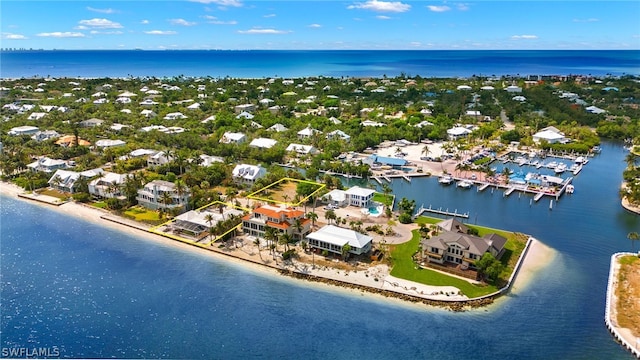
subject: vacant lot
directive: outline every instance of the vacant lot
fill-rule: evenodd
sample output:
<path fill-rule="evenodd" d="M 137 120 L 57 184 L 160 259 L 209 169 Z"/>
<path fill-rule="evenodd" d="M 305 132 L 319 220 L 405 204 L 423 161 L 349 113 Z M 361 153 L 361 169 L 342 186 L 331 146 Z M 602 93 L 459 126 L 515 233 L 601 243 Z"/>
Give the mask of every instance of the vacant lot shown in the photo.
<path fill-rule="evenodd" d="M 635 336 L 640 336 L 640 259 L 636 256 L 627 256 L 620 259 L 621 265 L 618 276 L 618 283 L 616 291 L 616 296 L 618 297 L 617 308 L 617 321 L 619 326 L 630 329 Z"/>

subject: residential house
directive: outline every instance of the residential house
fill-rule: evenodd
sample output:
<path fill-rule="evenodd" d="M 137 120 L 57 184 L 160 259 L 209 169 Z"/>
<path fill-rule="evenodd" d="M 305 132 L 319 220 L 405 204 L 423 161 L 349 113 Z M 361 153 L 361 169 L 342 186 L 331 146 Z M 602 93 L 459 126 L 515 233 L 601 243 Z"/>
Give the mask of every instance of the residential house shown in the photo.
<path fill-rule="evenodd" d="M 291 143 L 285 150 L 287 152 L 295 152 L 299 155 L 307 155 L 311 154 L 311 155 L 319 153 L 318 148 L 317 150 L 314 146 Z"/>
<path fill-rule="evenodd" d="M 103 170 L 99 168 L 80 172 L 71 171 L 62 169 L 58 169 L 48 181 L 49 186 L 57 190 L 64 192 L 71 193 L 75 193 L 77 189 L 77 184 L 79 179 L 82 178 L 89 179 L 97 176 L 103 173 Z"/>
<path fill-rule="evenodd" d="M 347 134 L 340 130 L 335 130 L 333 131 L 328 133 L 326 136 L 327 139 L 339 139 L 349 143 L 350 140 L 350 135 Z"/>
<path fill-rule="evenodd" d="M 104 123 L 104 120 L 99 119 L 95 118 L 93 118 L 79 122 L 79 126 L 87 128 L 90 128 L 100 126 Z"/>
<path fill-rule="evenodd" d="M 188 188 L 180 189 L 174 183 L 162 180 L 155 180 L 144 185 L 143 189 L 138 190 L 137 200 L 139 204 L 151 210 L 165 209 L 187 209 L 190 196 Z"/>
<path fill-rule="evenodd" d="M 243 211 L 233 208 L 225 207 L 219 210 L 221 211 L 201 210 L 191 210 L 179 215 L 174 218 L 174 222 L 170 225 L 173 229 L 194 237 L 199 238 L 209 233 L 209 229 L 216 226 L 220 222 L 230 218 L 233 216 L 241 217 L 244 213 Z"/>
<path fill-rule="evenodd" d="M 301 130 L 297 133 L 298 138 L 301 139 L 307 139 L 312 137 L 317 134 L 321 134 L 322 132 L 318 130 L 311 128 L 309 124 L 305 129 Z"/>
<path fill-rule="evenodd" d="M 118 147 L 126 145 L 126 142 L 118 139 L 114 140 L 110 139 L 102 139 L 96 141 L 95 144 L 96 147 L 105 149 L 107 148 Z"/>
<path fill-rule="evenodd" d="M 459 126 L 457 126 L 447 130 L 447 134 L 450 140 L 454 140 L 468 136 L 472 131 L 469 129 L 465 127 Z"/>
<path fill-rule="evenodd" d="M 103 172 L 100 177 L 90 181 L 88 185 L 89 193 L 93 196 L 99 198 L 115 198 L 124 199 L 125 197 L 122 191 L 122 188 L 128 176 L 127 174 L 119 174 L 111 172 Z"/>
<path fill-rule="evenodd" d="M 139 114 L 148 119 L 157 116 L 157 115 L 153 110 L 147 109 L 143 109 Z"/>
<path fill-rule="evenodd" d="M 47 113 L 43 112 L 33 112 L 35 113 L 31 113 L 28 117 L 27 120 L 38 120 L 43 118 L 43 117 L 47 115 Z"/>
<path fill-rule="evenodd" d="M 290 207 L 280 207 L 268 205 L 263 205 L 253 210 L 253 212 L 243 217 L 242 226 L 243 232 L 248 235 L 263 238 L 267 228 L 271 228 L 275 229 L 277 233 L 287 233 L 294 239 L 301 240 L 310 233 L 311 225 L 311 221 L 305 218 L 303 211 L 294 209 Z"/>
<path fill-rule="evenodd" d="M 240 165 L 236 165 L 232 172 L 232 177 L 234 181 L 239 184 L 247 185 L 252 186 L 255 182 L 258 179 L 266 174 L 266 169 L 258 165 L 238 164 Z"/>
<path fill-rule="evenodd" d="M 381 127 L 386 125 L 383 123 L 370 120 L 364 120 L 366 121 L 362 121 L 361 124 L 364 127 Z"/>
<path fill-rule="evenodd" d="M 458 225 L 458 231 L 452 231 L 444 230 L 428 239 L 422 240 L 420 244 L 422 257 L 425 261 L 441 264 L 449 263 L 458 265 L 463 269 L 476 269 L 475 262 L 482 258 L 485 253 L 489 253 L 499 260 L 502 255 L 507 240 L 502 236 L 495 234 L 488 234 L 483 237 L 479 237 L 467 234 L 462 227 Z"/>
<path fill-rule="evenodd" d="M 277 123 L 267 129 L 268 131 L 283 132 L 288 130 L 288 128 L 283 125 L 279 123 Z"/>
<path fill-rule="evenodd" d="M 245 112 L 247 112 L 247 113 L 255 111 L 255 105 L 253 104 L 239 104 L 241 105 L 236 105 L 234 108 L 235 113 L 238 114 Z"/>
<path fill-rule="evenodd" d="M 249 120 L 254 118 L 255 116 L 248 112 L 244 111 L 240 113 L 236 116 L 236 119 L 240 119 L 244 118 L 245 119 L 249 119 Z"/>
<path fill-rule="evenodd" d="M 46 157 L 42 157 L 36 161 L 29 164 L 27 164 L 27 169 L 28 168 L 32 171 L 42 172 L 49 173 L 53 172 L 59 169 L 65 169 L 69 167 L 69 163 L 67 161 L 58 159 L 53 159 Z"/>
<path fill-rule="evenodd" d="M 25 135 L 33 135 L 39 132 L 40 131 L 38 127 L 32 126 L 21 126 L 12 128 L 8 131 L 8 135 L 18 136 Z"/>
<path fill-rule="evenodd" d="M 278 143 L 277 142 L 277 141 L 272 139 L 266 138 L 257 138 L 253 140 L 252 140 L 249 145 L 251 147 L 267 149 L 271 148 Z"/>
<path fill-rule="evenodd" d="M 567 141 L 567 140 L 563 133 L 558 129 L 552 126 L 545 128 L 540 131 L 536 133 L 532 137 L 534 142 L 539 143 L 542 141 L 545 141 L 551 144 L 556 143 L 563 143 Z"/>
<path fill-rule="evenodd" d="M 188 117 L 186 116 L 180 112 L 173 112 L 165 115 L 163 119 L 168 120 L 172 120 L 185 119 Z"/>
<path fill-rule="evenodd" d="M 522 92 L 522 88 L 518 86 L 514 85 L 512 85 L 507 87 L 506 86 L 505 90 L 510 93 L 520 93 Z"/>
<path fill-rule="evenodd" d="M 200 160 L 199 165 L 207 167 L 212 165 L 215 163 L 224 163 L 224 158 L 216 156 L 212 156 L 204 154 L 199 155 Z"/>
<path fill-rule="evenodd" d="M 173 161 L 174 157 L 170 155 L 167 155 L 163 150 L 152 155 L 147 158 L 147 165 L 148 167 L 152 167 L 164 165 L 169 163 Z"/>
<path fill-rule="evenodd" d="M 324 202 L 332 205 L 341 207 L 349 205 L 363 208 L 367 208 L 373 205 L 373 195 L 375 194 L 375 190 L 355 186 L 345 190 L 335 189 L 324 195 L 322 198 Z"/>
<path fill-rule="evenodd" d="M 233 143 L 236 144 L 240 144 L 245 142 L 246 140 L 246 135 L 242 133 L 229 132 L 225 132 L 220 140 L 220 143 L 229 144 Z"/>
<path fill-rule="evenodd" d="M 345 245 L 349 245 L 349 254 L 359 255 L 368 253 L 372 247 L 372 237 L 352 230 L 332 225 L 326 225 L 317 231 L 307 235 L 306 238 L 310 247 L 322 251 L 326 250 L 332 253 L 338 254 L 342 254 Z"/>
<path fill-rule="evenodd" d="M 61 136 L 60 135 L 57 131 L 53 130 L 47 130 L 43 131 L 39 131 L 32 136 L 31 138 L 39 142 L 44 141 L 51 139 L 59 138 Z"/>

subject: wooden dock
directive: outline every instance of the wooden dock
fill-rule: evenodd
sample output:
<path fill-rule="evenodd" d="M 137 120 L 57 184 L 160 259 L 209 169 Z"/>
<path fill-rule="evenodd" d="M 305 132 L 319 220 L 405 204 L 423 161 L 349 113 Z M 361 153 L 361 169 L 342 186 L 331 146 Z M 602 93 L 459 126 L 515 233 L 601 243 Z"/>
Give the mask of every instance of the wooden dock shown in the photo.
<path fill-rule="evenodd" d="M 516 190 L 516 188 L 514 187 L 510 187 L 504 192 L 504 196 L 506 197 L 510 195 L 510 194 Z"/>
<path fill-rule="evenodd" d="M 541 192 L 540 192 L 536 194 L 533 199 L 536 202 L 538 202 L 545 194 Z"/>
<path fill-rule="evenodd" d="M 372 177 L 373 179 L 381 185 L 383 184 L 382 180 L 378 177 Z"/>
<path fill-rule="evenodd" d="M 433 209 L 431 205 L 427 208 L 425 208 L 421 205 L 420 210 L 419 208 L 414 217 L 417 217 L 421 215 L 426 212 L 428 213 L 432 213 L 441 215 L 457 217 L 462 218 L 469 218 L 469 214 L 468 212 L 464 213 L 457 213 L 457 209 L 454 210 L 454 212 L 450 212 L 447 207 L 446 211 L 441 209 L 443 208 Z"/>
<path fill-rule="evenodd" d="M 403 175 L 402 178 L 408 182 L 411 183 L 411 178 L 409 176 Z"/>
<path fill-rule="evenodd" d="M 477 191 L 480 192 L 488 188 L 491 184 L 489 183 L 485 183 L 483 184 L 477 188 Z"/>

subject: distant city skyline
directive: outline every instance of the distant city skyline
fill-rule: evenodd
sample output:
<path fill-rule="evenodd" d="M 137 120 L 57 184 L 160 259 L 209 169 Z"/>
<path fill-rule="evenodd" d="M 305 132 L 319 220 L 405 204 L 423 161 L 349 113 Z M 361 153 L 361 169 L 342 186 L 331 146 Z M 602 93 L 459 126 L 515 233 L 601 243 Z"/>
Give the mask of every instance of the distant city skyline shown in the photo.
<path fill-rule="evenodd" d="M 33 49 L 141 49 L 146 50 L 179 49 L 203 50 L 210 49 L 233 50 L 257 49 L 272 50 L 348 50 L 430 50 L 580 50 L 640 49 L 640 1 L 484 1 L 466 2 L 432 1 L 247 1 L 237 0 L 133 1 L 57 1 L 3 0 L 0 6 L 1 47 Z"/>

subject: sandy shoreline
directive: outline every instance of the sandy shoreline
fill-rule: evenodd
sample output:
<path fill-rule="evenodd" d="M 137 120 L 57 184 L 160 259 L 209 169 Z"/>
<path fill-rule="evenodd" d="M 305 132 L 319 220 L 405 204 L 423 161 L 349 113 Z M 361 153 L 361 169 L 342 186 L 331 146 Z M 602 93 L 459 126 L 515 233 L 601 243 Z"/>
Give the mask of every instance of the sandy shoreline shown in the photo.
<path fill-rule="evenodd" d="M 432 286 L 420 284 L 390 276 L 388 265 L 377 265 L 364 270 L 342 270 L 317 266 L 313 268 L 310 264 L 299 262 L 286 266 L 280 261 L 274 261 L 267 250 L 261 249 L 259 255 L 256 245 L 244 244 L 237 248 L 222 249 L 210 247 L 205 248 L 177 241 L 145 230 L 145 226 L 112 214 L 107 211 L 86 205 L 70 202 L 56 206 L 44 203 L 56 199 L 43 195 L 37 195 L 32 202 L 42 206 L 46 206 L 67 215 L 76 217 L 103 226 L 109 226 L 126 234 L 132 235 L 153 243 L 199 254 L 236 264 L 264 274 L 274 275 L 281 274 L 311 281 L 314 286 L 329 287 L 333 290 L 342 286 L 349 293 L 367 293 L 387 299 L 396 297 L 395 301 L 405 302 L 402 298 L 434 305 L 446 306 L 452 303 L 462 303 L 469 299 L 459 293 L 457 288 L 449 286 Z M 522 291 L 530 282 L 535 273 L 550 263 L 555 255 L 555 251 L 539 241 L 534 239 L 531 244 L 512 285 L 511 291 Z M 24 200 L 25 192 L 20 188 L 10 183 L 0 182 L 0 194 Z M 126 225 L 133 222 L 138 228 Z M 475 305 L 480 306 L 490 303 L 491 301 Z"/>

